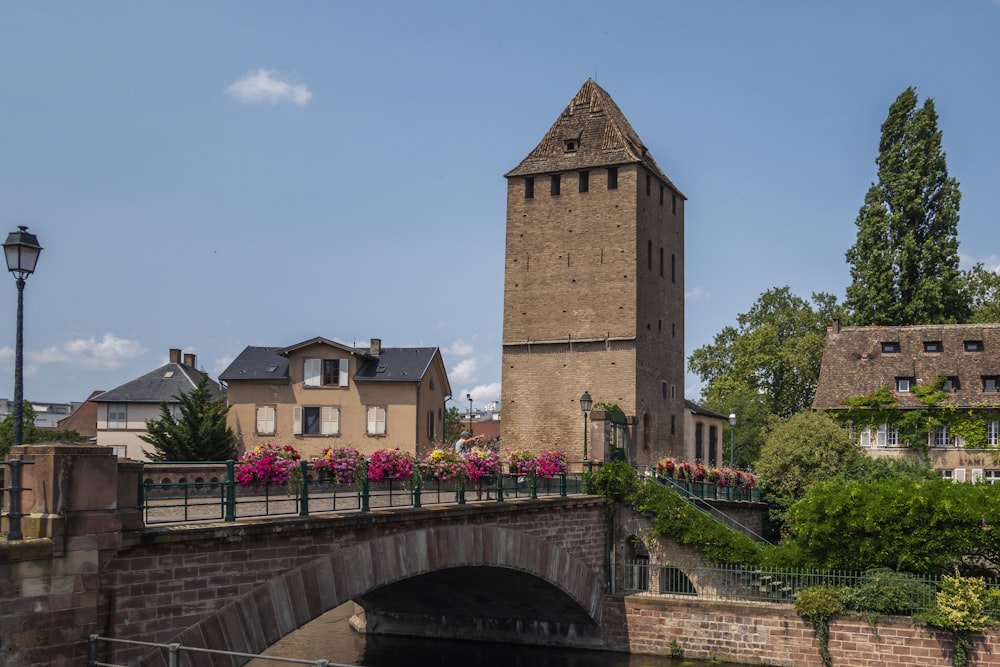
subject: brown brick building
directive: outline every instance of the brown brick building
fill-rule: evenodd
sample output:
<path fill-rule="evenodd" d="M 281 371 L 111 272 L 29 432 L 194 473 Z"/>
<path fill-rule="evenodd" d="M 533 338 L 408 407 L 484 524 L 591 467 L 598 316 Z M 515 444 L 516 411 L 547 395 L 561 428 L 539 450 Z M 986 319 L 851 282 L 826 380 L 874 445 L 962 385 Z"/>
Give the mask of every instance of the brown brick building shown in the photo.
<path fill-rule="evenodd" d="M 659 167 L 613 99 L 592 80 L 586 82 L 535 148 L 508 174 L 502 386 L 502 440 L 506 446 L 561 447 L 575 460 L 583 459 L 581 396 L 587 390 L 596 403 L 615 403 L 631 418 L 628 449 L 630 459 L 643 464 L 682 450 L 684 441 L 684 197 Z M 600 458 L 600 447 L 591 447 L 591 458 Z"/>

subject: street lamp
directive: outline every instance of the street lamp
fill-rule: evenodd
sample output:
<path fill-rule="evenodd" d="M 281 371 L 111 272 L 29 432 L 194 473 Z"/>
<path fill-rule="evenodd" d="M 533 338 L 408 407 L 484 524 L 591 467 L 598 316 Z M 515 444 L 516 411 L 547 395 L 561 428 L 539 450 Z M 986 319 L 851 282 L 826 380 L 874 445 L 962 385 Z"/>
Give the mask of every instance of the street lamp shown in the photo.
<path fill-rule="evenodd" d="M 33 273 L 39 256 L 42 249 L 35 235 L 28 232 L 26 226 L 19 226 L 17 231 L 10 233 L 3 245 L 8 269 L 15 276 L 18 294 L 16 326 L 15 370 L 13 439 L 12 444 L 16 446 L 23 444 L 23 290 L 27 276 Z"/>
<path fill-rule="evenodd" d="M 469 402 L 469 425 L 468 429 L 471 435 L 472 431 L 473 409 L 473 399 L 471 393 L 467 393 L 467 399 Z"/>
<path fill-rule="evenodd" d="M 585 463 L 588 459 L 587 442 L 588 431 L 587 426 L 588 416 L 593 404 L 592 398 L 586 390 L 580 399 L 580 407 L 584 415 L 584 437 L 583 458 Z"/>
<path fill-rule="evenodd" d="M 735 439 L 734 430 L 736 423 L 737 418 L 735 413 L 731 413 L 728 418 L 730 426 L 731 436 L 730 466 L 731 469 L 733 469 L 734 454 L 735 446 Z"/>

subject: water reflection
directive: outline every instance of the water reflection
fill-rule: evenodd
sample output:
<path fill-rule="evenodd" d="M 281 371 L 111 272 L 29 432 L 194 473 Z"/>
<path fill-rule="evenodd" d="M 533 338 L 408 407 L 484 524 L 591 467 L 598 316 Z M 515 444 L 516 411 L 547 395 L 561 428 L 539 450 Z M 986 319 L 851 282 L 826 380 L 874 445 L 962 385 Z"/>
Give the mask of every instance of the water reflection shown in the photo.
<path fill-rule="evenodd" d="M 503 644 L 360 635 L 348 623 L 354 609 L 353 603 L 348 603 L 325 614 L 276 643 L 266 653 L 273 656 L 311 660 L 325 659 L 332 662 L 373 667 L 410 667 L 423 664 L 433 664 L 438 667 L 663 667 L 683 665 L 689 667 L 740 667 L 734 664 L 691 660 L 673 661 L 668 657 L 533 647 Z M 247 663 L 252 667 L 277 667 L 279 662 L 256 660 Z"/>

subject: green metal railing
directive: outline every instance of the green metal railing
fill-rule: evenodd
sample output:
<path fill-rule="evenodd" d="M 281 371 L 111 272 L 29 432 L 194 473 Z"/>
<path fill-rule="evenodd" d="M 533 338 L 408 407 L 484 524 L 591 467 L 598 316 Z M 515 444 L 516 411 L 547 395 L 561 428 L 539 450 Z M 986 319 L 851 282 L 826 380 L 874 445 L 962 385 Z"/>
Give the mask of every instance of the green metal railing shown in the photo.
<path fill-rule="evenodd" d="M 739 565 L 707 565 L 679 568 L 672 565 L 651 564 L 647 559 L 619 562 L 615 570 L 615 589 L 625 594 L 676 596 L 688 596 L 703 600 L 782 603 L 793 604 L 797 591 L 816 586 L 827 586 L 839 589 L 853 589 L 862 595 L 890 589 L 906 591 L 904 595 L 895 595 L 893 599 L 904 600 L 894 612 L 903 615 L 911 615 L 933 608 L 941 578 L 937 576 L 925 576 L 881 570 L 863 571 L 806 569 L 764 569 Z M 1000 581 L 987 579 L 987 586 L 1000 590 Z"/>
<path fill-rule="evenodd" d="M 442 482 L 434 479 L 395 480 L 376 482 L 363 479 L 361 484 L 340 484 L 303 460 L 297 481 L 285 486 L 240 487 L 235 480 L 235 461 L 209 463 L 197 462 L 157 463 L 157 476 L 171 480 L 158 482 L 147 480 L 145 473 L 139 476 L 138 504 L 146 524 L 210 521 L 234 521 L 238 518 L 287 515 L 308 516 L 320 513 L 348 511 L 366 512 L 376 509 L 445 504 L 464 504 L 468 501 L 503 502 L 512 499 L 586 494 L 585 474 L 565 473 L 552 479 L 506 473 L 479 482 L 453 481 Z M 172 481 L 175 476 L 184 475 L 191 466 L 215 466 L 219 473 L 214 480 Z M 165 467 L 176 470 L 174 474 L 163 472 Z"/>

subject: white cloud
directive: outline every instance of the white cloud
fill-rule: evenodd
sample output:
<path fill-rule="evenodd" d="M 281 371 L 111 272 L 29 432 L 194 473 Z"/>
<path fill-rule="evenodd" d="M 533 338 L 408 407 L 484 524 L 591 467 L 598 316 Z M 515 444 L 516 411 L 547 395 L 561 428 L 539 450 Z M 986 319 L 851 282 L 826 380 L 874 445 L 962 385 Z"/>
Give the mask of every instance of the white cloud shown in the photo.
<path fill-rule="evenodd" d="M 449 372 L 449 380 L 453 386 L 474 382 L 478 376 L 478 365 L 475 359 L 464 359 L 454 366 Z"/>
<path fill-rule="evenodd" d="M 702 301 L 710 299 L 710 294 L 700 287 L 695 287 L 686 291 L 685 295 L 686 301 Z"/>
<path fill-rule="evenodd" d="M 260 68 L 255 72 L 251 72 L 229 85 L 226 89 L 226 93 L 239 101 L 249 103 L 269 102 L 273 105 L 281 101 L 289 101 L 299 106 L 304 106 L 311 100 L 312 94 L 306 85 L 295 83 L 277 71 Z"/>
<path fill-rule="evenodd" d="M 451 345 L 444 349 L 444 354 L 453 355 L 457 357 L 462 357 L 471 355 L 474 351 L 474 347 L 470 344 L 461 339 L 452 343 Z"/>
<path fill-rule="evenodd" d="M 101 340 L 93 338 L 72 340 L 57 346 L 51 346 L 39 352 L 25 355 L 33 364 L 62 363 L 92 370 L 115 370 L 141 357 L 145 350 L 139 342 L 117 337 L 107 332 Z"/>
<path fill-rule="evenodd" d="M 498 382 L 482 385 L 477 385 L 465 393 L 471 394 L 474 402 L 474 406 L 484 407 L 486 403 L 493 402 L 499 402 L 501 394 L 501 384 Z"/>

